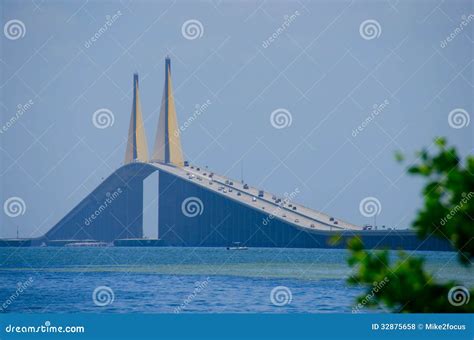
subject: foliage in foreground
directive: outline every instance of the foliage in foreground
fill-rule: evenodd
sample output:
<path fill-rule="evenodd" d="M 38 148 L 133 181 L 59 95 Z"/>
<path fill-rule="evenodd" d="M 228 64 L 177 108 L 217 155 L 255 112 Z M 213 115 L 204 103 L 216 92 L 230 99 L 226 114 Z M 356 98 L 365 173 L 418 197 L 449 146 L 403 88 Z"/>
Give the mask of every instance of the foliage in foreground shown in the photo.
<path fill-rule="evenodd" d="M 350 254 L 348 261 L 349 265 L 356 268 L 356 272 L 347 280 L 350 284 L 367 286 L 367 293 L 359 297 L 356 310 L 366 306 L 385 306 L 396 312 L 474 312 L 474 291 L 453 281 L 438 284 L 424 268 L 424 258 L 409 256 L 405 252 L 400 252 L 396 261 L 391 261 L 388 251 L 367 251 L 359 238 L 353 238 L 347 243 Z M 445 139 L 437 138 L 435 142 L 438 154 L 432 155 L 425 149 L 418 153 L 419 162 L 408 169 L 409 174 L 423 177 L 427 182 L 423 190 L 424 204 L 413 223 L 414 228 L 420 237 L 432 235 L 448 240 L 458 253 L 458 260 L 467 267 L 471 267 L 471 261 L 474 256 L 474 156 L 468 155 L 463 165 L 455 148 L 447 147 Z M 398 160 L 404 159 L 399 155 Z"/>

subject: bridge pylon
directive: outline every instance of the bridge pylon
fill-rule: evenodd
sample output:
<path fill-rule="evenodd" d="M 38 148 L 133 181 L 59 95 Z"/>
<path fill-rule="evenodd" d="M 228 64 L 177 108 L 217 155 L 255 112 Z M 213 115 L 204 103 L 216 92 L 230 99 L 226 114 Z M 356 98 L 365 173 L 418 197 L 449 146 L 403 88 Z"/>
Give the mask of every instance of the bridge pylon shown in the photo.
<path fill-rule="evenodd" d="M 183 154 L 180 139 L 180 133 L 174 100 L 171 76 L 171 61 L 168 56 L 165 60 L 165 83 L 161 105 L 161 107 L 152 160 L 155 161 L 167 164 L 171 164 L 180 167 L 184 165 Z"/>
<path fill-rule="evenodd" d="M 145 131 L 143 121 L 139 91 L 138 75 L 136 72 L 133 77 L 133 101 L 127 142 L 125 158 L 125 164 L 131 163 L 136 161 L 147 162 L 148 160 L 148 150 Z"/>

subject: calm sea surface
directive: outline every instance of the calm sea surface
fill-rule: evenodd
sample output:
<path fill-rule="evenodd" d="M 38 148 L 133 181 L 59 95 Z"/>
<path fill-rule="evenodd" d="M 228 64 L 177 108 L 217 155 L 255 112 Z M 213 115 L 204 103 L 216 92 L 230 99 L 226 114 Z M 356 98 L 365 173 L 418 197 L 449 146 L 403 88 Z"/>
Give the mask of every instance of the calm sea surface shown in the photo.
<path fill-rule="evenodd" d="M 351 312 L 356 297 L 364 291 L 360 288 L 346 285 L 346 279 L 351 271 L 346 264 L 347 250 L 258 248 L 241 251 L 230 251 L 220 248 L 121 248 L 117 247 L 91 248 L 44 247 L 40 248 L 0 248 L 0 312 L 94 312 L 117 313 L 143 312 L 158 313 L 188 312 L 291 313 Z M 426 257 L 427 266 L 439 280 L 455 279 L 466 285 L 474 285 L 474 272 L 458 265 L 455 252 L 419 252 L 415 254 Z"/>

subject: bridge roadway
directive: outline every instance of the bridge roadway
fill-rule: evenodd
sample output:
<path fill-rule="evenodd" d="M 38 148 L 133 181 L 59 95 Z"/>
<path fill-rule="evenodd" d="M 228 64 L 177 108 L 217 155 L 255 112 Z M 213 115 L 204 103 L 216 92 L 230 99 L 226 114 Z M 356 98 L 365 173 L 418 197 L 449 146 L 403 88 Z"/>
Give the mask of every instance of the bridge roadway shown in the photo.
<path fill-rule="evenodd" d="M 214 192 L 246 205 L 252 208 L 264 211 L 276 218 L 280 219 L 297 227 L 308 230 L 334 231 L 353 230 L 362 230 L 362 227 L 346 222 L 323 213 L 308 208 L 296 203 L 290 198 L 285 201 L 285 197 L 280 197 L 264 191 L 264 197 L 258 197 L 259 189 L 250 186 L 245 190 L 244 184 L 226 177 L 215 174 L 210 178 L 211 172 L 207 169 L 198 166 L 192 165 L 184 167 L 177 167 L 162 163 L 152 162 L 150 164 L 161 170 L 172 174 L 182 179 L 196 184 Z M 280 203 L 276 203 L 272 196 L 282 199 Z M 290 203 L 293 207 L 288 207 Z M 296 206 L 296 210 L 292 209 Z"/>

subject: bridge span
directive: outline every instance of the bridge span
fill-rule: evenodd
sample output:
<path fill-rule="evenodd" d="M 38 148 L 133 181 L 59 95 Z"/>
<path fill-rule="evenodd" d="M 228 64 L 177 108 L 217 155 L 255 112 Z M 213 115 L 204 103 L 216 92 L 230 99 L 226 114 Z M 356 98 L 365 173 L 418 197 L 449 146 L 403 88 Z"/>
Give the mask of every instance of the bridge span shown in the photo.
<path fill-rule="evenodd" d="M 43 236 L 34 240 L 35 244 L 54 242 L 93 240 L 102 242 L 143 237 L 143 209 L 158 208 L 158 236 L 167 246 L 208 246 L 213 247 L 228 246 L 235 242 L 253 247 L 345 247 L 345 240 L 356 235 L 360 236 L 368 248 L 382 247 L 427 250 L 451 250 L 447 242 L 436 238 L 419 239 L 412 230 L 365 230 L 361 227 L 296 203 L 296 197 L 280 197 L 212 172 L 208 169 L 191 164 L 184 160 L 179 133 L 171 80 L 171 63 L 168 57 L 165 63 L 165 82 L 155 143 L 151 159 L 149 159 L 139 96 L 138 74 L 133 77 L 133 101 L 124 165 L 115 171 L 67 214 Z M 143 194 L 144 179 L 158 171 L 157 203 L 152 207 L 144 207 Z M 328 240 L 335 235 L 340 235 L 343 241 L 334 246 Z"/>
<path fill-rule="evenodd" d="M 368 231 L 337 219 L 340 225 L 334 226 L 330 216 L 304 207 L 296 203 L 291 203 L 297 210 L 272 202 L 272 194 L 266 193 L 263 199 L 258 197 L 256 188 L 244 189 L 242 183 L 237 184 L 230 179 L 215 175 L 210 180 L 208 170 L 187 167 L 181 168 L 166 164 L 134 162 L 123 166 L 112 174 L 42 237 L 36 240 L 36 244 L 58 240 L 93 240 L 105 242 L 111 242 L 116 239 L 143 237 L 143 210 L 151 208 L 143 205 L 143 181 L 154 172 L 158 172 L 158 234 L 166 246 L 198 246 L 224 247 L 236 242 L 253 247 L 295 247 L 310 248 L 345 247 L 345 239 L 358 235 L 369 248 L 396 248 L 427 250 L 449 250 L 448 244 L 436 238 L 420 240 L 414 232 L 406 230 Z M 329 239 L 336 235 L 341 236 L 342 242 L 336 246 L 329 244 Z M 227 180 L 232 181 L 233 185 L 225 184 Z"/>

